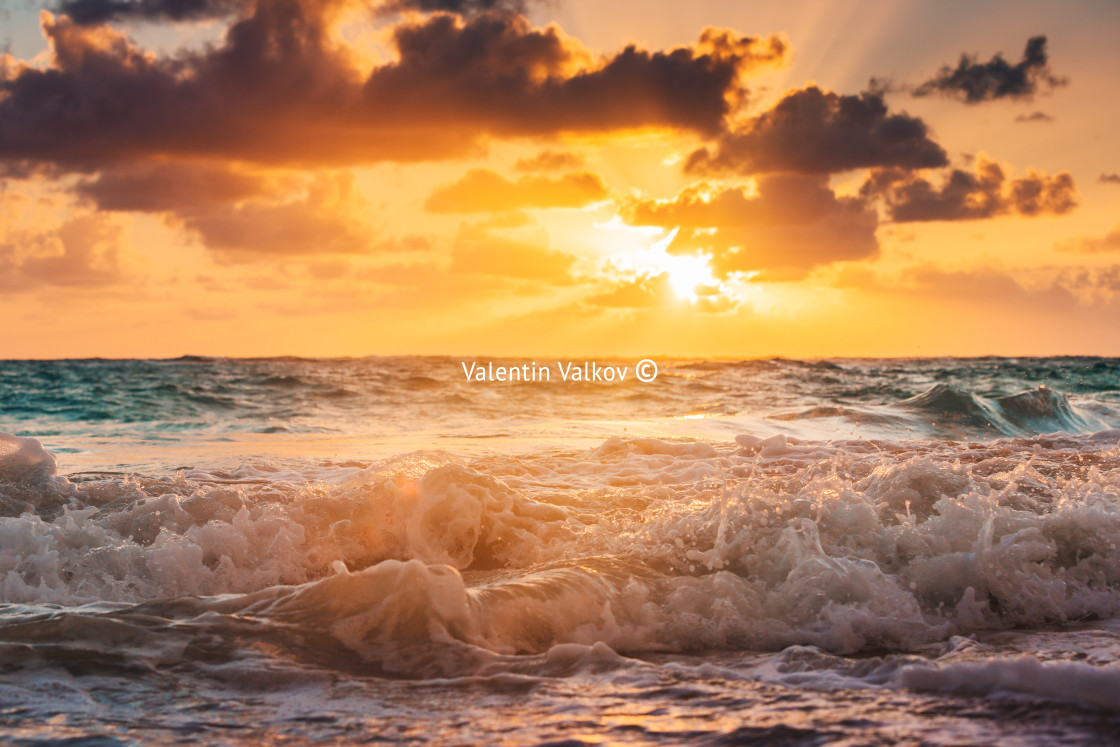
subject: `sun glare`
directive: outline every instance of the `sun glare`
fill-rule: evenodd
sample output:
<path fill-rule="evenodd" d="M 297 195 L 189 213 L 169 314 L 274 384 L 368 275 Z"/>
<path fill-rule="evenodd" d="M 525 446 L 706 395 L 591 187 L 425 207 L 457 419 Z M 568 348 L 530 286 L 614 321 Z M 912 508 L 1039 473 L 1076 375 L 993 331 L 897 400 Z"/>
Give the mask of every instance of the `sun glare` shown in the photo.
<path fill-rule="evenodd" d="M 609 258 L 609 265 L 613 271 L 626 276 L 666 276 L 670 288 L 679 300 L 695 303 L 699 300 L 700 289 L 706 287 L 717 293 L 723 294 L 728 290 L 725 284 L 714 276 L 710 263 L 711 257 L 705 254 L 673 254 L 667 250 L 680 231 L 676 228 L 650 244 L 649 230 L 626 226 L 617 217 L 611 221 L 596 224 L 596 228 L 611 231 L 614 235 L 610 243 L 612 247 Z"/>
<path fill-rule="evenodd" d="M 658 273 L 667 273 L 670 285 L 679 299 L 693 302 L 697 301 L 697 291 L 702 286 L 715 286 L 720 285 L 712 273 L 708 255 L 680 255 L 668 253 L 668 249 L 680 230 L 675 229 L 666 236 L 652 244 L 648 249 L 649 257 Z"/>
<path fill-rule="evenodd" d="M 717 282 L 713 275 L 706 256 L 696 255 L 665 255 L 660 261 L 660 269 L 668 274 L 669 282 L 677 296 L 682 300 L 697 301 L 697 290 L 702 286 L 715 286 Z"/>

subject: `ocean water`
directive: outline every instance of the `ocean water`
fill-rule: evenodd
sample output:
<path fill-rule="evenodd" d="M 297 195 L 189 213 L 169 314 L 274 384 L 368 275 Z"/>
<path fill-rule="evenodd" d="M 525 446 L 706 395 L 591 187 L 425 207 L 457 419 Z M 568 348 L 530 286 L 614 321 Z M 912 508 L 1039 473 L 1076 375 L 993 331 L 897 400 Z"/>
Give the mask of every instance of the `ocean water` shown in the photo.
<path fill-rule="evenodd" d="M 634 379 L 635 361 L 599 361 L 629 368 L 624 382 L 563 382 L 553 360 L 494 360 L 495 365 L 550 367 L 550 381 L 469 381 L 464 369 L 489 359 L 403 358 L 0 362 L 0 639 L 0 742 L 24 745 L 351 743 L 820 745 L 1103 744 L 1120 736 L 1120 359 L 658 360 L 659 376 L 648 384 Z"/>

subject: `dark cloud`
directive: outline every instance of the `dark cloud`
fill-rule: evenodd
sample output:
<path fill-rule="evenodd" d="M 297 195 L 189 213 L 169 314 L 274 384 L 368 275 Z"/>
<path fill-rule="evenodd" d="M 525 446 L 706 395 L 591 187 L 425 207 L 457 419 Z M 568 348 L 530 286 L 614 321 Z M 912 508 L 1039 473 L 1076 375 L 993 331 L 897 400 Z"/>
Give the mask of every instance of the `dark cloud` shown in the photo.
<path fill-rule="evenodd" d="M 956 68 L 944 65 L 935 77 L 915 87 L 912 92 L 913 97 L 921 97 L 936 94 L 960 99 L 970 104 L 1006 98 L 1030 100 L 1039 89 L 1052 89 L 1066 84 L 1068 80 L 1053 75 L 1050 70 L 1046 48 L 1047 40 L 1045 36 L 1037 36 L 1028 39 L 1022 60 L 1015 64 L 1008 63 L 999 53 L 986 63 L 980 63 L 975 55 L 962 54 Z"/>
<path fill-rule="evenodd" d="M 426 13 L 444 12 L 465 15 L 497 11 L 523 13 L 529 4 L 527 0 L 390 0 L 380 5 L 379 13 L 398 13 L 404 11 L 416 11 Z"/>
<path fill-rule="evenodd" d="M 706 29 L 696 45 L 652 53 L 631 45 L 602 64 L 589 66 L 587 51 L 562 35 L 555 27 L 534 30 L 523 17 L 486 15 L 462 24 L 452 16 L 438 16 L 422 24 L 397 28 L 396 42 L 402 58 L 399 64 L 376 69 L 365 86 L 366 98 L 392 106 L 405 120 L 488 133 L 501 136 L 542 135 L 578 131 L 600 132 L 654 126 L 715 133 L 729 110 L 728 98 L 747 69 L 784 63 L 789 50 L 779 37 L 742 37 L 730 32 Z"/>
<path fill-rule="evenodd" d="M 569 151 L 545 150 L 532 157 L 518 159 L 513 167 L 519 171 L 561 171 L 579 168 L 584 165 L 584 159 L 581 154 Z"/>
<path fill-rule="evenodd" d="M 92 25 L 118 21 L 140 20 L 149 21 L 159 21 L 164 20 L 181 21 L 228 17 L 249 5 L 249 0 L 66 0 L 57 6 L 57 11 L 68 16 L 76 23 L 82 25 Z"/>
<path fill-rule="evenodd" d="M 64 17 L 44 16 L 43 29 L 53 48 L 53 61 L 47 69 L 22 67 L 0 78 L 0 170 L 25 173 L 34 166 L 91 172 L 109 165 L 152 158 L 217 158 L 273 164 L 326 165 L 438 159 L 477 153 L 490 138 L 612 132 L 654 127 L 717 133 L 743 77 L 751 69 L 783 63 L 789 48 L 780 37 L 744 37 L 708 28 L 695 45 L 653 52 L 633 46 L 600 60 L 555 27 L 536 28 L 520 15 L 486 13 L 465 19 L 447 13 L 405 21 L 392 32 L 399 59 L 376 67 L 365 78 L 332 32 L 344 0 L 316 3 L 303 0 L 259 0 L 251 14 L 231 25 L 221 45 L 163 58 L 136 47 L 127 37 L 107 26 L 83 27 Z"/>
<path fill-rule="evenodd" d="M 1112 174 L 1102 173 L 1099 177 L 1098 181 L 1102 183 L 1120 184 L 1120 174 Z"/>
<path fill-rule="evenodd" d="M 492 171 L 481 169 L 470 170 L 460 181 L 436 189 L 426 201 L 425 210 L 437 213 L 503 212 L 531 208 L 577 208 L 602 200 L 608 193 L 599 175 L 584 172 L 572 173 L 553 178 L 542 176 L 525 176 L 513 182 Z"/>
<path fill-rule="evenodd" d="M 1030 114 L 1016 116 L 1015 122 L 1019 123 L 1042 122 L 1053 122 L 1055 118 L 1051 115 L 1040 111 L 1036 111 Z"/>
<path fill-rule="evenodd" d="M 1067 171 L 1052 176 L 1032 171 L 1022 178 L 1010 179 L 999 164 L 980 156 L 972 172 L 954 169 L 940 186 L 936 186 L 923 175 L 896 170 L 882 170 L 874 172 L 862 187 L 863 196 L 882 198 L 892 220 L 896 222 L 976 220 L 1011 214 L 1031 217 L 1045 214 L 1062 215 L 1076 208 L 1077 191 L 1073 178 Z"/>
<path fill-rule="evenodd" d="M 11 291 L 28 291 L 50 286 L 73 288 L 96 288 L 114 285 L 122 281 L 125 273 L 121 264 L 119 246 L 124 229 L 109 217 L 93 214 L 85 214 L 72 218 L 64 223 L 56 230 L 0 244 L 0 289 Z"/>
<path fill-rule="evenodd" d="M 875 234 L 878 223 L 876 214 L 862 197 L 837 197 L 829 187 L 825 176 L 782 175 L 759 178 L 756 196 L 739 187 L 717 190 L 704 183 L 691 186 L 669 201 L 633 201 L 622 208 L 623 219 L 634 225 L 651 225 L 680 231 L 668 250 L 677 253 L 710 252 L 713 267 L 718 274 L 758 272 L 760 279 L 786 280 L 804 277 L 812 268 L 834 262 L 874 258 L 879 250 Z"/>
<path fill-rule="evenodd" d="M 418 236 L 401 242 L 379 238 L 362 217 L 368 208 L 354 186 L 352 174 L 345 172 L 324 172 L 300 177 L 284 174 L 272 176 L 218 164 L 163 162 L 114 167 L 93 178 L 81 179 L 75 188 L 77 194 L 101 210 L 163 214 L 198 237 L 205 246 L 228 260 L 243 261 L 284 255 L 349 254 L 388 251 L 413 251 L 428 248 Z"/>
<path fill-rule="evenodd" d="M 686 171 L 693 173 L 728 171 L 740 173 L 794 172 L 808 174 L 832 173 L 856 168 L 892 166 L 906 168 L 938 167 L 948 163 L 945 151 L 930 139 L 928 128 L 922 120 L 904 113 L 890 114 L 881 94 L 865 93 L 858 96 L 841 95 L 810 86 L 787 94 L 770 110 L 751 120 L 738 130 L 724 134 L 718 139 L 714 152 L 705 147 L 692 153 L 686 163 Z"/>
<path fill-rule="evenodd" d="M 147 212 L 151 213 L 172 212 L 187 214 L 224 205 L 267 193 L 273 189 L 268 180 L 257 174 L 238 171 L 219 165 L 200 165 L 171 162 L 162 162 L 110 169 L 101 173 L 95 178 L 79 180 L 75 190 L 78 195 L 91 201 L 101 210 Z"/>

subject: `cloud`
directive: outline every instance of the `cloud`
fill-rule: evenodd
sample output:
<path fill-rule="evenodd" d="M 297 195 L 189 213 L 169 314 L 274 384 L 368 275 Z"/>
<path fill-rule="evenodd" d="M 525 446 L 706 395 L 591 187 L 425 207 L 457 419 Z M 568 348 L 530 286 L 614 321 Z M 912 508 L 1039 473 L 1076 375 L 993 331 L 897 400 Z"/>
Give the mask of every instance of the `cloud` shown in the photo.
<path fill-rule="evenodd" d="M 418 310 L 426 314 L 438 311 L 448 311 L 454 314 L 456 323 L 470 320 L 462 316 L 463 309 L 470 306 L 477 308 L 479 319 L 488 314 L 493 301 L 507 301 L 518 296 L 534 303 L 573 283 L 565 268 L 570 264 L 562 252 L 550 252 L 546 248 L 524 244 L 517 248 L 512 241 L 489 254 L 481 246 L 477 255 L 472 247 L 458 251 L 457 265 L 444 265 L 434 262 L 388 265 L 365 270 L 357 274 L 360 279 L 383 287 L 370 289 L 362 299 L 363 307 Z M 508 271 L 502 269 L 503 253 L 509 250 L 515 263 Z M 529 258 L 547 257 L 544 264 L 517 264 L 525 261 L 526 252 Z M 552 265 L 551 275 L 543 269 L 550 261 Z"/>
<path fill-rule="evenodd" d="M 1025 313 L 1034 314 L 1074 310 L 1078 305 L 1078 298 L 1070 289 L 1056 279 L 1029 284 L 1019 273 L 988 267 L 979 267 L 966 270 L 946 270 L 926 265 L 906 269 L 902 276 L 902 284 L 907 294 L 921 294 L 954 301 L 962 304 L 993 308 L 1009 308 L 1018 309 Z"/>
<path fill-rule="evenodd" d="M 454 275 L 473 274 L 532 280 L 558 285 L 567 285 L 573 282 L 571 270 L 576 258 L 569 254 L 524 242 L 493 236 L 478 237 L 460 236 L 453 247 L 450 271 Z"/>
<path fill-rule="evenodd" d="M 1074 292 L 1088 293 L 1088 302 L 1111 306 L 1113 309 L 1117 309 L 1117 302 L 1120 298 L 1120 265 L 1113 264 L 1104 266 L 1092 267 L 1068 267 L 1063 269 L 1057 278 L 1059 283 Z"/>
<path fill-rule="evenodd" d="M 117 21 L 141 20 L 146 21 L 185 21 L 228 17 L 248 5 L 248 0 L 65 0 L 57 6 L 57 11 L 68 16 L 76 23 L 82 25 L 94 25 Z"/>
<path fill-rule="evenodd" d="M 434 245 L 432 238 L 424 235 L 411 234 L 400 237 L 382 239 L 372 244 L 372 250 L 376 253 L 428 253 L 433 251 Z"/>
<path fill-rule="evenodd" d="M 582 207 L 603 199 L 608 193 L 599 175 L 585 172 L 566 174 L 556 178 L 537 176 L 525 176 L 513 182 L 492 171 L 480 169 L 470 171 L 457 182 L 436 189 L 425 202 L 425 210 L 437 213 L 464 213 L 509 211 L 527 208 L 575 208 Z"/>
<path fill-rule="evenodd" d="M 447 270 L 452 276 L 477 275 L 535 281 L 536 284 L 569 285 L 573 283 L 572 268 L 577 258 L 565 252 L 552 250 L 548 247 L 549 235 L 530 223 L 503 220 L 510 214 L 503 214 L 500 220 L 488 220 L 476 223 L 463 223 L 452 243 L 451 260 Z"/>
<path fill-rule="evenodd" d="M 571 285 L 575 282 L 572 272 L 577 257 L 565 252 L 552 250 L 547 246 L 548 236 L 542 232 L 519 232 L 509 236 L 489 221 L 463 224 L 451 244 L 450 261 L 442 263 L 436 260 L 415 263 L 386 265 L 362 271 L 359 275 L 361 279 L 395 287 L 391 302 L 392 306 L 448 306 L 452 300 L 468 302 L 501 295 L 539 295 L 545 288 Z"/>
<path fill-rule="evenodd" d="M 584 165 L 584 159 L 581 154 L 569 151 L 545 150 L 532 157 L 522 158 L 517 160 L 514 166 L 515 170 L 528 172 L 539 171 L 561 171 L 580 168 Z"/>
<path fill-rule="evenodd" d="M 1047 40 L 1045 36 L 1036 36 L 1028 39 L 1022 60 L 1012 66 L 998 53 L 985 63 L 978 62 L 975 55 L 962 54 L 956 68 L 945 66 L 931 79 L 915 87 L 911 94 L 917 98 L 936 94 L 960 99 L 969 104 L 973 104 L 1005 98 L 1030 100 L 1041 89 L 1049 90 L 1067 84 L 1067 79 L 1054 76 L 1050 70 L 1046 48 Z"/>
<path fill-rule="evenodd" d="M 518 285 L 530 286 L 533 293 L 540 293 L 540 284 L 482 273 L 456 274 L 435 263 L 404 264 L 390 265 L 367 270 L 359 274 L 361 279 L 385 287 L 384 291 L 374 291 L 361 301 L 364 307 L 418 310 L 427 313 L 437 310 L 460 309 L 465 305 L 498 298 L 507 298 L 519 290 Z"/>
<path fill-rule="evenodd" d="M 104 171 L 95 178 L 81 179 L 75 188 L 77 195 L 94 202 L 100 210 L 120 211 L 193 213 L 268 193 L 275 188 L 264 176 L 216 164 L 196 164 L 176 162 L 155 162 L 115 168 Z"/>
<path fill-rule="evenodd" d="M 1076 207 L 1077 190 L 1072 176 L 1066 171 L 1052 176 L 1028 169 L 1026 177 L 1009 179 L 1001 165 L 980 154 L 972 172 L 954 168 L 938 188 L 923 175 L 907 173 L 897 169 L 874 171 L 860 190 L 865 197 L 882 199 L 892 220 L 898 222 L 977 220 L 1012 214 L 1031 217 L 1046 214 L 1059 215 L 1067 213 Z"/>
<path fill-rule="evenodd" d="M 94 214 L 84 214 L 69 219 L 56 230 L 13 240 L 0 244 L 0 289 L 11 291 L 27 291 L 49 286 L 73 288 L 101 288 L 122 282 L 125 273 L 122 267 L 119 248 L 124 228 L 110 217 Z"/>
<path fill-rule="evenodd" d="M 587 303 L 597 306 L 616 308 L 649 308 L 661 306 L 675 297 L 668 273 L 662 273 L 657 275 L 640 276 L 621 283 L 606 293 L 589 297 Z"/>
<path fill-rule="evenodd" d="M 981 266 L 965 269 L 947 269 L 928 264 L 918 264 L 904 267 L 896 278 L 886 278 L 861 267 L 846 267 L 836 277 L 835 287 L 896 296 L 910 299 L 923 296 L 970 306 L 1017 309 L 1032 313 L 1073 309 L 1079 304 L 1070 282 L 1059 276 L 1022 270 L 1008 270 L 986 266 Z"/>
<path fill-rule="evenodd" d="M 1098 181 L 1102 183 L 1120 184 L 1120 174 L 1112 174 L 1102 173 L 1099 177 Z"/>
<path fill-rule="evenodd" d="M 877 256 L 879 249 L 875 234 L 878 223 L 876 213 L 862 197 L 838 197 L 828 186 L 827 177 L 783 174 L 759 178 L 757 194 L 751 194 L 743 187 L 716 189 L 702 182 L 688 187 L 671 200 L 639 200 L 623 205 L 622 218 L 632 225 L 647 225 L 681 229 L 668 250 L 675 253 L 710 252 L 714 271 L 723 276 L 733 272 L 758 273 L 755 279 L 786 280 L 802 278 L 813 268 L 835 262 L 868 259 Z"/>
<path fill-rule="evenodd" d="M 1028 115 L 1024 115 L 1022 114 L 1015 117 L 1015 122 L 1020 123 L 1043 122 L 1052 122 L 1056 119 L 1051 115 L 1040 111 L 1036 111 Z"/>
<path fill-rule="evenodd" d="M 489 12 L 467 18 L 444 14 L 409 18 L 393 28 L 391 42 L 398 56 L 364 74 L 335 30 L 343 2 L 314 3 L 303 0 L 260 0 L 248 15 L 233 22 L 220 44 L 164 58 L 137 46 L 127 36 L 106 26 L 84 27 L 65 16 L 42 15 L 42 29 L 53 51 L 49 68 L 14 67 L 0 79 L 0 168 L 14 174 L 45 168 L 89 172 L 117 164 L 159 158 L 225 159 L 273 165 L 348 165 L 381 161 L 431 160 L 477 154 L 492 138 L 541 137 L 566 133 L 607 133 L 655 128 L 712 134 L 718 131 L 744 76 L 756 69 L 785 64 L 789 45 L 779 37 L 749 37 L 713 29 L 705 30 L 696 44 L 652 52 L 633 45 L 601 60 L 556 27 L 536 28 L 522 15 Z"/>
<path fill-rule="evenodd" d="M 1120 252 L 1120 224 L 1102 237 L 1082 237 L 1059 243 L 1054 246 L 1056 250 L 1063 253 L 1082 254 L 1092 254 Z"/>
<path fill-rule="evenodd" d="M 524 13 L 529 3 L 528 0 L 389 0 L 379 7 L 378 11 L 383 14 L 407 11 L 414 11 L 426 13 L 445 12 L 466 15 L 495 11 L 501 11 L 517 13 Z"/>
<path fill-rule="evenodd" d="M 942 166 L 948 163 L 945 151 L 930 139 L 928 128 L 922 120 L 903 113 L 890 114 L 881 94 L 841 95 L 810 86 L 786 94 L 773 108 L 749 121 L 743 127 L 720 136 L 713 151 L 703 147 L 690 155 L 685 166 L 687 172 L 705 174 L 727 171 L 745 174 L 780 172 L 823 174 L 868 167 L 924 168 Z"/>
<path fill-rule="evenodd" d="M 231 261 L 248 261 L 279 255 L 367 254 L 375 246 L 373 232 L 363 220 L 364 202 L 354 188 L 352 174 L 316 174 L 301 194 L 278 201 L 251 201 L 221 204 L 213 209 L 194 212 L 175 212 L 186 228 L 196 233 L 206 247 Z"/>
<path fill-rule="evenodd" d="M 1036 309 L 1040 306 L 1051 308 L 1068 308 L 1076 306 L 1076 299 L 1067 289 L 1053 283 L 1037 288 L 1027 287 L 1015 276 L 999 269 L 982 267 L 966 270 L 946 270 L 927 265 L 906 268 L 902 275 L 902 284 L 910 291 L 985 305 L 1014 306 L 1028 307 Z"/>
<path fill-rule="evenodd" d="M 399 242 L 379 237 L 364 218 L 367 208 L 349 172 L 321 172 L 302 177 L 286 173 L 276 175 L 215 163 L 158 162 L 114 167 L 78 182 L 73 190 L 100 210 L 165 214 L 173 224 L 181 225 L 226 260 L 245 261 L 281 255 L 354 254 L 387 251 L 412 251 L 430 248 L 419 236 Z"/>

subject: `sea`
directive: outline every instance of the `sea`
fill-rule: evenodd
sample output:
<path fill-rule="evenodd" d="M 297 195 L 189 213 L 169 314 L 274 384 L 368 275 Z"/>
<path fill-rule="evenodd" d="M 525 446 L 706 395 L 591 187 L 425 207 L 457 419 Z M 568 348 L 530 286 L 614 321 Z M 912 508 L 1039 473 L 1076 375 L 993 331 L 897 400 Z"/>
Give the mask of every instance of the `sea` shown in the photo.
<path fill-rule="evenodd" d="M 563 745 L 1096 745 L 1120 742 L 1120 360 L 1103 358 L 727 359 L 571 360 L 416 357 L 238 359 L 187 357 L 170 360 L 0 360 L 0 743 L 31 746 L 334 744 Z M 548 380 L 475 380 L 466 372 L 489 366 L 550 369 Z M 562 379 L 557 367 L 624 367 L 621 381 Z"/>

